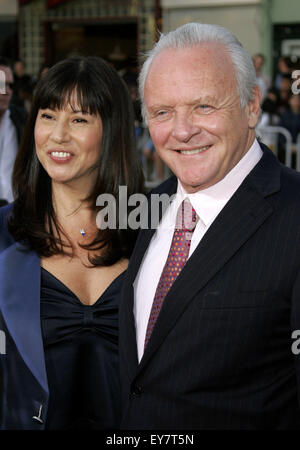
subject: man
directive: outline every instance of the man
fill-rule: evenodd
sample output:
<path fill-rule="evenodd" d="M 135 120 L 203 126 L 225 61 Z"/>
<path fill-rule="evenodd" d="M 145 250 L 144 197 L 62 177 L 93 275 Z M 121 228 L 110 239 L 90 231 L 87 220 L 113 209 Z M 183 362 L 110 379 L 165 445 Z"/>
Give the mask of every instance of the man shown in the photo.
<path fill-rule="evenodd" d="M 124 413 L 122 427 L 128 429 L 217 429 L 300 428 L 300 412 L 297 398 L 300 363 L 294 338 L 300 327 L 300 175 L 281 165 L 271 151 L 255 140 L 255 129 L 259 116 L 260 95 L 251 58 L 229 31 L 220 27 L 202 24 L 188 24 L 160 38 L 143 67 L 140 78 L 143 108 L 156 150 L 175 175 L 156 189 L 156 193 L 177 194 L 156 230 L 141 230 L 127 271 L 120 311 L 120 358 Z M 196 212 L 196 226 L 178 229 L 177 215 L 186 197 Z M 186 249 L 190 245 L 188 259 L 185 261 Z M 181 255 L 176 245 L 183 249 Z"/>
<path fill-rule="evenodd" d="M 26 114 L 24 110 L 10 104 L 13 91 L 13 84 L 14 80 L 12 71 L 6 59 L 0 57 L 0 67 L 1 87 L 3 87 L 0 92 L 0 199 L 4 201 L 9 202 L 13 200 L 11 181 L 13 167 L 17 152 L 19 143 L 26 118 Z"/>

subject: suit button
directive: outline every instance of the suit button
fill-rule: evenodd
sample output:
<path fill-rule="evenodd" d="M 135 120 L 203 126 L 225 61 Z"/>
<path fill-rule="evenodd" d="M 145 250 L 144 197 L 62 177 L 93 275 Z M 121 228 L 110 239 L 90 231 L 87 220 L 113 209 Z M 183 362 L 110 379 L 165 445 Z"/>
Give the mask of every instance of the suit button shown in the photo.
<path fill-rule="evenodd" d="M 141 386 L 135 385 L 133 387 L 132 385 L 130 397 L 132 399 L 139 398 L 143 392 L 143 388 Z"/>

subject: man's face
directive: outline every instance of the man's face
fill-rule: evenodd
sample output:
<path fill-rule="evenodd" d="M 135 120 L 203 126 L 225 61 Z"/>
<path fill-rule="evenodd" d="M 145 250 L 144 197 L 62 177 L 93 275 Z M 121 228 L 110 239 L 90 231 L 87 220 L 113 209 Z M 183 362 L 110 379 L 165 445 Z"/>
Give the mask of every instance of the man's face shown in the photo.
<path fill-rule="evenodd" d="M 13 76 L 12 72 L 10 68 L 6 66 L 0 66 L 0 71 L 4 72 L 5 82 L 5 94 L 1 93 L 0 94 L 0 115 L 4 113 L 7 109 L 9 105 L 11 99 L 12 93 Z M 1 81 L 3 78 L 3 74 L 1 74 Z"/>
<path fill-rule="evenodd" d="M 232 62 L 223 46 L 215 44 L 208 44 L 188 49 L 165 49 L 152 62 L 145 84 L 145 100 L 149 130 L 157 152 L 178 178 L 188 192 L 195 192 L 215 184 L 225 177 L 244 155 L 253 143 L 255 136 L 255 126 L 258 120 L 260 107 L 260 98 L 259 89 L 256 89 L 254 99 L 245 108 L 241 109 Z"/>

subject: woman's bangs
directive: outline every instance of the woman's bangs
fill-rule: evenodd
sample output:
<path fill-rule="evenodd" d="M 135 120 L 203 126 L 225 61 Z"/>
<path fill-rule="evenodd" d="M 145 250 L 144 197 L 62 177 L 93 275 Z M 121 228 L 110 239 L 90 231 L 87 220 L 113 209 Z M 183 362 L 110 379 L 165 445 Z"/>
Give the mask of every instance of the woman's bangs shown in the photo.
<path fill-rule="evenodd" d="M 95 115 L 100 114 L 99 107 L 96 102 L 96 96 L 92 94 L 93 89 L 89 89 L 85 86 L 81 86 L 77 83 L 69 83 L 71 84 L 60 86 L 56 86 L 53 89 L 46 87 L 41 94 L 39 104 L 39 108 L 44 109 L 61 110 L 70 106 L 73 111 L 81 111 L 85 113 L 89 113 Z"/>

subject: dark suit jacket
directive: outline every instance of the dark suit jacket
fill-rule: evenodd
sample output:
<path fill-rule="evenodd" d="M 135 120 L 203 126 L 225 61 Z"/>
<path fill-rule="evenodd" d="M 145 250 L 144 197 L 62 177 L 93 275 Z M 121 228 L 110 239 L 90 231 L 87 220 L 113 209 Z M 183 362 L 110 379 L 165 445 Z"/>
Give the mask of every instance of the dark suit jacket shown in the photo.
<path fill-rule="evenodd" d="M 10 114 L 10 118 L 14 125 L 16 129 L 18 142 L 20 144 L 24 130 L 25 125 L 27 118 L 27 113 L 25 109 L 12 104 L 9 106 Z"/>
<path fill-rule="evenodd" d="M 300 428 L 299 390 L 300 374 L 300 356 L 295 356 L 291 350 L 293 330 L 300 329 L 300 174 L 282 166 L 265 146 L 263 156 L 215 220 L 188 261 L 166 297 L 154 330 L 142 359 L 138 365 L 133 307 L 133 284 L 148 246 L 155 230 L 141 230 L 127 271 L 120 311 L 120 338 L 121 378 L 123 393 L 123 429 L 279 429 Z M 177 180 L 173 177 L 158 188 L 157 192 L 176 193 Z"/>
<path fill-rule="evenodd" d="M 0 354 L 0 429 L 43 429 L 45 425 L 45 419 L 47 412 L 49 393 L 45 364 L 44 352 L 41 332 L 40 313 L 40 260 L 35 252 L 26 250 L 22 244 L 15 242 L 7 230 L 6 217 L 12 208 L 11 204 L 0 209 L 0 329 L 5 335 L 5 353 Z"/>

